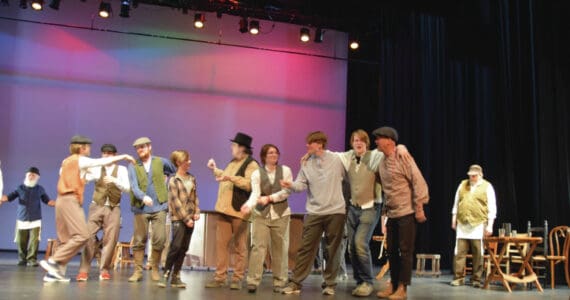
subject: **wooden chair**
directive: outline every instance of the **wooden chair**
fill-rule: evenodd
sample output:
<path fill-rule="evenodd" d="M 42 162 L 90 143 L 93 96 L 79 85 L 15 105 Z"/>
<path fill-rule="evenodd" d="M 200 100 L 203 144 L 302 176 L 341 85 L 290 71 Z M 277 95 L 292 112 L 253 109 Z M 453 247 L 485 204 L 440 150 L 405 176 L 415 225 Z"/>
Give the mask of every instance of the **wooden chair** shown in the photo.
<path fill-rule="evenodd" d="M 490 257 L 488 249 L 484 246 L 483 253 L 483 269 L 485 274 L 482 276 L 485 276 L 490 273 L 491 264 L 490 259 Z M 466 261 L 465 266 L 463 272 L 463 276 L 465 277 L 468 275 L 472 274 L 473 270 L 472 271 L 473 267 L 472 261 L 473 257 L 470 253 L 466 255 Z M 495 244 L 495 248 L 496 246 L 496 242 Z"/>
<path fill-rule="evenodd" d="M 112 264 L 116 270 L 119 265 L 121 266 L 121 267 L 125 265 L 134 264 L 134 260 L 131 252 L 133 240 L 133 237 L 130 242 L 117 242 L 114 252 L 112 263 Z"/>
<path fill-rule="evenodd" d="M 528 243 L 523 244 L 521 249 L 517 248 L 514 243 L 509 243 L 507 247 L 507 255 L 509 258 L 508 265 L 507 274 L 510 274 L 512 264 L 519 265 L 523 264 L 523 259 L 526 255 L 528 251 Z M 520 237 L 527 237 L 529 233 L 519 233 L 515 236 Z M 516 272 L 519 269 L 515 269 Z M 523 273 L 524 275 L 524 270 Z"/>
<path fill-rule="evenodd" d="M 570 287 L 570 279 L 568 263 L 568 258 L 570 247 L 570 230 L 568 226 L 563 225 L 555 227 L 550 231 L 549 236 L 549 248 L 550 254 L 546 258 L 550 263 L 550 272 L 551 288 L 555 288 L 555 266 L 560 263 L 564 264 L 565 277 L 568 287 Z"/>
<path fill-rule="evenodd" d="M 543 226 L 532 227 L 530 220 L 527 226 L 527 232 L 529 236 L 534 237 L 543 237 L 543 242 L 536 247 L 533 253 L 531 260 L 531 264 L 534 271 L 541 282 L 542 286 L 546 286 L 548 278 L 548 262 L 546 258 L 549 253 L 548 250 L 549 243 L 548 242 L 548 237 L 549 233 L 548 228 L 548 223 L 545 219 Z"/>
<path fill-rule="evenodd" d="M 60 243 L 56 240 L 58 239 L 48 239 L 44 258 L 46 260 L 48 260 L 54 252 L 57 247 L 59 244 Z"/>

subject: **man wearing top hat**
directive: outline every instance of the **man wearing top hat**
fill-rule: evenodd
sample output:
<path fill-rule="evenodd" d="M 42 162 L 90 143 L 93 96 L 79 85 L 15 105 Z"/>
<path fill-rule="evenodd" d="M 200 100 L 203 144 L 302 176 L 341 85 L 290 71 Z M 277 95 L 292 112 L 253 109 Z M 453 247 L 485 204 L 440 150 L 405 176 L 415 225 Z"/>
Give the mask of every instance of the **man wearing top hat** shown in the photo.
<path fill-rule="evenodd" d="M 251 143 L 252 139 L 249 135 L 239 132 L 231 142 L 232 159 L 224 170 L 218 169 L 214 160 L 210 159 L 207 165 L 212 171 L 217 181 L 219 181 L 218 198 L 214 209 L 218 212 L 216 223 L 216 271 L 213 279 L 205 285 L 209 288 L 216 288 L 226 286 L 227 272 L 229 264 L 229 247 L 232 240 L 235 244 L 235 266 L 231 281 L 230 288 L 234 290 L 241 289 L 245 271 L 247 258 L 247 237 L 249 225 L 240 211 L 241 207 L 248 199 L 251 192 L 251 174 L 259 168 L 258 163 L 251 157 L 252 151 Z"/>
<path fill-rule="evenodd" d="M 454 205 L 452 209 L 452 229 L 456 230 L 456 243 L 454 261 L 454 276 L 453 280 L 450 284 L 453 286 L 460 286 L 465 284 L 464 271 L 467 252 L 471 249 L 472 256 L 473 270 L 471 283 L 473 287 L 477 288 L 481 286 L 481 278 L 483 270 L 483 237 L 491 235 L 493 230 L 493 224 L 496 217 L 496 200 L 494 188 L 487 180 L 483 179 L 483 172 L 481 166 L 475 164 L 470 166 L 467 173 L 469 178 L 462 181 L 458 187 L 455 196 Z"/>
<path fill-rule="evenodd" d="M 96 236 L 99 231 L 103 229 L 102 249 L 99 267 L 100 271 L 99 280 L 111 280 L 110 271 L 113 253 L 119 236 L 121 211 L 120 213 L 120 207 L 121 193 L 130 191 L 127 168 L 114 163 L 104 166 L 92 168 L 86 179 L 89 181 L 95 180 L 95 187 L 87 218 L 89 238 L 82 253 L 81 262 L 78 275 L 76 276 L 77 281 L 87 281 L 88 275 L 91 264 L 96 252 Z M 111 144 L 104 144 L 101 148 L 102 157 L 112 157 L 117 154 L 117 150 L 115 146 Z"/>
<path fill-rule="evenodd" d="M 107 165 L 122 160 L 135 161 L 131 156 L 125 154 L 109 157 L 95 159 L 89 158 L 92 141 L 87 137 L 79 135 L 75 135 L 71 139 L 69 148 L 70 156 L 63 160 L 61 166 L 59 179 L 57 185 L 58 198 L 55 205 L 56 225 L 56 229 L 59 245 L 49 259 L 40 261 L 40 265 L 49 273 L 44 278 L 45 282 L 62 281 L 70 281 L 65 276 L 65 271 L 67 263 L 83 248 L 89 237 L 85 215 L 83 209 L 83 195 L 86 178 L 90 168 Z"/>
<path fill-rule="evenodd" d="M 19 266 L 24 266 L 27 264 L 34 267 L 38 266 L 37 259 L 37 254 L 40 237 L 41 227 L 41 221 L 42 217 L 41 212 L 40 201 L 52 207 L 55 206 L 55 201 L 50 199 L 42 186 L 38 184 L 40 177 L 39 169 L 35 167 L 30 167 L 26 172 L 24 182 L 14 191 L 6 195 L 2 196 L 1 202 L 13 201 L 18 198 L 16 233 L 16 241 L 18 248 Z"/>
<path fill-rule="evenodd" d="M 135 267 L 134 273 L 129 279 L 130 282 L 137 282 L 142 280 L 143 263 L 145 246 L 148 239 L 148 228 L 150 223 L 152 231 L 151 241 L 152 247 L 151 262 L 151 278 L 154 282 L 160 280 L 159 265 L 161 254 L 166 242 L 166 228 L 165 226 L 168 207 L 168 195 L 166 183 L 166 177 L 176 173 L 176 168 L 168 159 L 152 155 L 152 147 L 151 140 L 147 137 L 140 137 L 134 141 L 133 145 L 138 155 L 136 163 L 128 166 L 129 180 L 131 188 L 131 210 L 134 214 L 133 252 Z"/>

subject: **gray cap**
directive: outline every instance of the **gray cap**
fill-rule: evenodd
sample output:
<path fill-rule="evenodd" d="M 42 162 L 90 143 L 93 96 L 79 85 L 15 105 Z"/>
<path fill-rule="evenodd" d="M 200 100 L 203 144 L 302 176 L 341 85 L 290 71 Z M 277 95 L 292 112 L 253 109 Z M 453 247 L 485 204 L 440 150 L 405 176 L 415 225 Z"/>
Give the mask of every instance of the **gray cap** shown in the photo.
<path fill-rule="evenodd" d="M 105 144 L 100 148 L 101 152 L 106 152 L 117 153 L 117 149 L 115 145 L 111 144 Z"/>
<path fill-rule="evenodd" d="M 474 164 L 470 166 L 468 171 L 467 174 L 468 175 L 483 175 L 483 171 L 481 166 L 476 164 Z"/>
<path fill-rule="evenodd" d="M 92 140 L 85 136 L 79 135 L 75 135 L 71 138 L 70 143 L 71 144 L 92 144 Z"/>
<path fill-rule="evenodd" d="M 398 141 L 398 134 L 396 130 L 394 128 L 385 126 L 374 130 L 372 134 L 376 137 L 384 137 L 392 139 L 393 141 L 397 143 Z"/>
<path fill-rule="evenodd" d="M 151 140 L 147 137 L 140 137 L 133 142 L 133 146 L 136 147 L 140 145 L 149 144 L 151 143 Z"/>

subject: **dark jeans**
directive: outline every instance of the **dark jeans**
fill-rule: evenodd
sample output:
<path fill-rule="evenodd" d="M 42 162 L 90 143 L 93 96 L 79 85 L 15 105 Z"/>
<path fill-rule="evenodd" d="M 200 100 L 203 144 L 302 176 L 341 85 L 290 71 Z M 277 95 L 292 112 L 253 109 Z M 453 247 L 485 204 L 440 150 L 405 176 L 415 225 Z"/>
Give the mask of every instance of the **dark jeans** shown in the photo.
<path fill-rule="evenodd" d="M 387 238 L 390 268 L 391 280 L 392 285 L 395 289 L 399 284 L 410 285 L 411 283 L 411 277 L 413 261 L 413 255 L 415 247 L 416 225 L 414 214 L 410 214 L 399 218 L 389 218 L 387 224 Z"/>
<path fill-rule="evenodd" d="M 381 209 L 381 205 L 374 205 L 374 207 L 364 210 L 354 206 L 350 205 L 348 207 L 348 230 L 349 254 L 351 261 L 354 278 L 357 284 L 365 282 L 372 284 L 374 278 L 373 274 L 371 253 L 369 244 L 376 226 L 380 217 Z"/>
<path fill-rule="evenodd" d="M 189 246 L 190 241 L 194 228 L 190 228 L 185 225 L 182 221 L 172 221 L 171 229 L 172 231 L 172 238 L 169 251 L 167 257 L 165 265 L 165 272 L 172 270 L 172 274 L 176 274 L 180 271 Z"/>

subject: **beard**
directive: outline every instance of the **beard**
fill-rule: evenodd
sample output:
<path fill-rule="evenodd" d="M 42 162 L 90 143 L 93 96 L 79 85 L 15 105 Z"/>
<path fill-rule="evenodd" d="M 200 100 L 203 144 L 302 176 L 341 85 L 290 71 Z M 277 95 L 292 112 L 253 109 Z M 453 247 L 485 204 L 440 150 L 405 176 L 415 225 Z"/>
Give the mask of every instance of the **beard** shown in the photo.
<path fill-rule="evenodd" d="M 23 184 L 27 187 L 32 188 L 36 186 L 39 180 L 39 177 L 34 180 L 31 180 L 27 178 L 27 175 L 25 179 L 24 178 L 24 182 Z"/>

